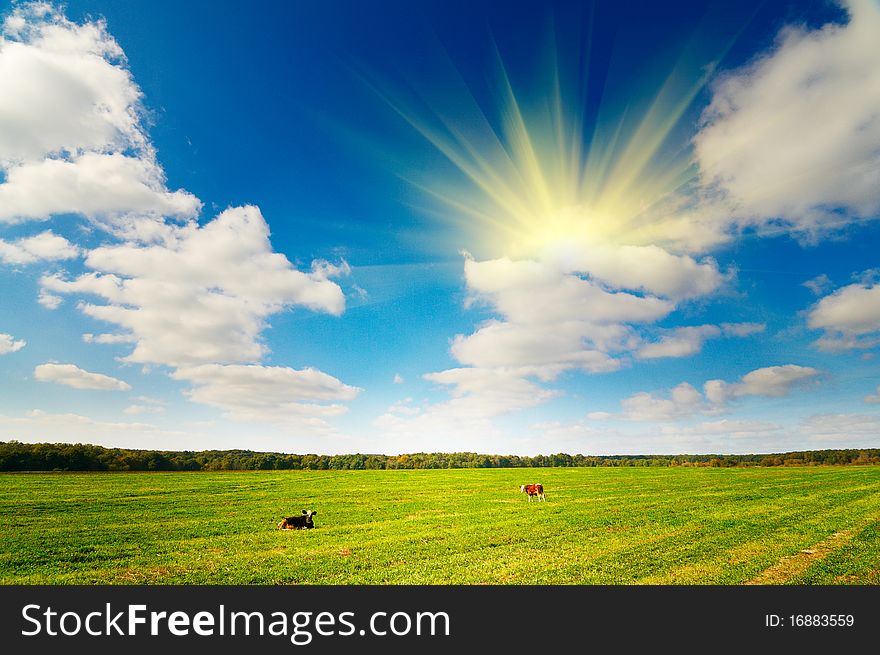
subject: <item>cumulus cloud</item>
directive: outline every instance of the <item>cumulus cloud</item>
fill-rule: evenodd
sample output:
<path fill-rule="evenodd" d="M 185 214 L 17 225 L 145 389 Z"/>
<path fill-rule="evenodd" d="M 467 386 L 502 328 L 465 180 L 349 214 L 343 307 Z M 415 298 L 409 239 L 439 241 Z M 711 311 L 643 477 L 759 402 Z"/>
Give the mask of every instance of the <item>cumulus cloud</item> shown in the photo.
<path fill-rule="evenodd" d="M 172 373 L 173 379 L 189 381 L 194 387 L 187 393 L 192 401 L 221 409 L 226 418 L 239 421 L 267 421 L 330 431 L 329 427 L 321 418 L 342 415 L 348 409 L 337 402 L 353 400 L 362 390 L 345 384 L 328 374 L 309 368 L 298 370 L 287 367 L 252 365 L 234 365 L 207 364 L 198 366 L 181 368 Z"/>
<path fill-rule="evenodd" d="M 0 60 L 0 78 L 8 91 L 0 101 L 4 120 L 0 127 L 0 140 L 3 144 L 3 160 L 39 159 L 50 153 L 121 148 L 133 143 L 141 145 L 146 141 L 139 124 L 138 104 L 141 94 L 124 65 L 124 54 L 101 20 L 78 25 L 69 21 L 49 3 L 25 3 L 13 9 L 2 25 L 2 56 Z"/>
<path fill-rule="evenodd" d="M 57 309 L 63 302 L 63 298 L 57 295 L 50 293 L 44 288 L 39 290 L 37 302 L 47 309 L 52 310 Z"/>
<path fill-rule="evenodd" d="M 479 304 L 490 308 L 501 317 L 487 321 L 470 335 L 456 335 L 450 346 L 451 355 L 465 367 L 426 374 L 424 378 L 448 388 L 452 398 L 449 402 L 427 405 L 415 419 L 388 412 L 377 420 L 377 425 L 388 432 L 416 432 L 432 420 L 451 429 L 472 432 L 486 430 L 489 419 L 539 404 L 558 394 L 539 385 L 534 380 L 550 381 L 566 370 L 575 369 L 596 372 L 616 370 L 620 364 L 613 355 L 633 348 L 638 338 L 626 322 L 650 322 L 666 316 L 675 307 L 671 300 L 606 290 L 601 283 L 587 279 L 560 266 L 559 261 L 498 259 L 478 262 L 466 254 L 464 270 L 468 293 L 468 306 Z"/>
<path fill-rule="evenodd" d="M 743 68 L 720 77 L 714 85 L 712 99 L 703 116 L 701 128 L 694 139 L 695 155 L 704 187 L 711 190 L 714 201 L 707 210 L 715 219 L 763 228 L 782 225 L 789 229 L 814 236 L 848 221 L 880 216 L 880 99 L 880 51 L 876 46 L 876 36 L 880 29 L 880 7 L 871 0 L 849 0 L 844 3 L 850 17 L 845 25 L 829 24 L 816 31 L 793 25 L 782 30 L 773 49 Z"/>
<path fill-rule="evenodd" d="M 37 366 L 34 370 L 34 378 L 43 382 L 51 382 L 64 385 L 78 389 L 127 391 L 131 389 L 130 385 L 123 381 L 106 375 L 90 372 L 71 364 L 65 364 L 45 363 Z"/>
<path fill-rule="evenodd" d="M 872 348 L 880 343 L 880 286 L 869 282 L 865 284 L 852 284 L 841 288 L 821 299 L 807 311 L 807 324 L 810 329 L 824 330 L 824 336 L 813 343 L 818 349 L 831 352 L 857 349 Z"/>
<path fill-rule="evenodd" d="M 611 357 L 594 345 L 597 340 L 604 346 L 617 350 L 623 347 L 612 345 L 611 341 L 625 341 L 635 338 L 625 326 L 602 326 L 580 321 L 570 321 L 555 325 L 552 331 L 542 324 L 528 325 L 494 320 L 486 323 L 470 336 L 456 335 L 449 350 L 461 364 L 484 367 L 533 367 L 534 374 L 545 379 L 552 379 L 565 369 L 576 368 L 592 372 L 612 371 L 619 367 L 619 361 Z"/>
<path fill-rule="evenodd" d="M 515 260 L 505 257 L 479 262 L 465 252 L 464 273 L 468 293 L 467 306 L 484 306 L 498 317 L 483 322 L 472 334 L 454 336 L 449 352 L 463 367 L 425 375 L 425 379 L 447 386 L 453 400 L 424 407 L 417 420 L 425 423 L 429 417 L 445 422 L 454 413 L 482 429 L 490 418 L 537 405 L 558 394 L 537 384 L 555 380 L 561 373 L 574 369 L 596 374 L 619 369 L 623 358 L 635 352 L 642 343 L 634 325 L 649 325 L 669 315 L 683 300 L 715 292 L 726 278 L 711 259 L 698 262 L 690 257 L 673 255 L 657 247 L 589 246 L 569 250 L 557 248 L 538 259 Z M 388 412 L 378 422 L 384 429 L 402 428 L 407 420 Z M 730 333 L 743 329 L 739 326 L 730 326 Z M 711 326 L 720 334 L 728 329 Z"/>
<path fill-rule="evenodd" d="M 38 162 L 21 164 L 6 170 L 6 179 L 0 186 L 0 222 L 17 222 L 23 220 L 44 220 L 56 214 L 80 214 L 126 236 L 132 235 L 134 229 L 127 219 L 148 219 L 159 220 L 164 216 L 195 217 L 201 204 L 195 197 L 184 191 L 168 192 L 163 190 L 164 180 L 161 168 L 153 161 L 118 154 L 86 153 L 73 160 L 48 159 Z"/>
<path fill-rule="evenodd" d="M 784 365 L 767 367 L 755 370 L 742 377 L 739 383 L 729 384 L 719 380 L 714 380 L 707 382 L 705 387 L 707 397 L 715 403 L 720 403 L 732 398 L 751 396 L 781 397 L 789 394 L 793 386 L 817 377 L 820 373 L 816 368 L 793 365 Z"/>
<path fill-rule="evenodd" d="M 710 380 L 704 383 L 702 392 L 685 382 L 672 389 L 667 399 L 644 391 L 621 400 L 622 418 L 638 421 L 668 421 L 698 414 L 711 415 L 723 412 L 731 400 L 748 396 L 781 397 L 788 395 L 795 386 L 816 378 L 820 373 L 817 369 L 795 365 L 785 365 L 760 368 L 747 373 L 737 383 L 729 383 L 722 380 Z"/>
<path fill-rule="evenodd" d="M 577 320 L 598 324 L 625 322 L 651 322 L 665 316 L 675 308 L 672 302 L 654 297 L 605 291 L 600 285 L 580 277 L 576 272 L 563 270 L 553 262 L 534 260 L 512 260 L 507 257 L 479 262 L 466 255 L 464 270 L 467 285 L 473 299 L 488 302 L 509 321 L 524 324 L 544 324 L 562 321 Z"/>
<path fill-rule="evenodd" d="M 696 413 L 708 413 L 712 409 L 699 391 L 690 384 L 683 382 L 671 390 L 669 398 L 662 398 L 646 392 L 637 393 L 620 401 L 624 419 L 637 421 L 667 421 L 692 415 Z"/>
<path fill-rule="evenodd" d="M 55 261 L 76 258 L 79 254 L 79 249 L 64 238 L 54 234 L 50 229 L 34 236 L 19 239 L 10 242 L 0 239 L 0 262 L 15 265 L 29 264 L 41 261 Z"/>
<path fill-rule="evenodd" d="M 40 281 L 46 292 L 98 297 L 103 303 L 81 301 L 79 308 L 88 316 L 115 325 L 120 331 L 82 336 L 87 343 L 134 345 L 124 361 L 173 367 L 172 378 L 193 384 L 187 395 L 194 402 L 220 408 L 227 419 L 238 421 L 265 421 L 329 435 L 331 428 L 323 419 L 345 413 L 344 405 L 325 402 L 353 400 L 359 390 L 317 370 L 256 365 L 267 351 L 260 338 L 270 316 L 290 306 L 301 306 L 339 316 L 346 303 L 341 288 L 329 278 L 346 274 L 349 267 L 317 261 L 305 272 L 296 269 L 283 254 L 274 252 L 269 239 L 269 229 L 258 208 L 249 206 L 228 209 L 204 226 L 184 225 L 168 230 L 162 244 L 124 243 L 90 250 L 84 264 L 94 270 L 69 281 L 58 275 L 46 276 Z"/>
<path fill-rule="evenodd" d="M 0 355 L 12 353 L 22 349 L 28 343 L 24 340 L 16 340 L 12 335 L 4 333 L 0 333 Z"/>
<path fill-rule="evenodd" d="M 134 348 L 124 361 L 177 367 L 213 363 L 244 363 L 258 361 L 266 351 L 259 338 L 269 316 L 295 304 L 339 316 L 346 306 L 342 289 L 328 278 L 345 274 L 348 268 L 316 261 L 308 272 L 297 271 L 284 255 L 273 251 L 269 238 L 269 229 L 258 208 L 249 206 L 228 209 L 204 226 L 190 225 L 174 228 L 164 244 L 145 245 L 129 243 L 98 248 L 90 251 L 84 263 L 94 271 L 69 281 L 57 275 L 43 277 L 41 285 L 49 293 L 91 295 L 104 300 L 103 304 L 84 302 L 79 306 L 87 316 L 118 326 L 123 332 L 89 338 L 102 343 L 133 342 Z"/>
<path fill-rule="evenodd" d="M 535 260 L 512 260 L 504 258 L 479 262 L 466 256 L 464 271 L 471 302 L 485 303 L 504 319 L 489 321 L 471 335 L 456 335 L 450 351 L 460 363 L 484 368 L 534 367 L 534 373 L 548 380 L 567 369 L 580 368 L 589 371 L 609 371 L 620 366 L 609 354 L 631 349 L 638 338 L 627 324 L 653 322 L 668 315 L 675 307 L 671 301 L 655 297 L 608 291 L 599 284 L 559 268 L 555 263 Z"/>
<path fill-rule="evenodd" d="M 649 359 L 690 356 L 699 353 L 707 339 L 725 336 L 743 337 L 764 331 L 765 325 L 754 323 L 726 323 L 719 326 L 713 325 L 687 326 L 664 331 L 658 341 L 646 344 L 636 352 L 636 357 L 640 359 Z"/>
<path fill-rule="evenodd" d="M 0 38 L 0 88 L 5 89 L 0 100 L 0 170 L 4 179 L 0 186 L 0 223 L 47 219 L 50 215 L 74 213 L 105 222 L 112 228 L 116 219 L 144 219 L 161 222 L 164 217 L 195 218 L 202 204 L 189 192 L 167 190 L 162 170 L 142 126 L 141 92 L 128 70 L 123 50 L 108 32 L 103 21 L 91 21 L 80 25 L 67 20 L 60 11 L 45 3 L 28 3 L 16 6 L 3 23 Z"/>
<path fill-rule="evenodd" d="M 614 289 L 640 291 L 657 296 L 678 300 L 704 296 L 718 290 L 730 276 L 720 271 L 715 261 L 708 257 L 699 262 L 690 256 L 673 254 L 656 245 L 591 244 L 578 242 L 575 247 L 557 247 L 545 254 L 545 261 L 557 261 L 564 271 L 586 274 Z"/>

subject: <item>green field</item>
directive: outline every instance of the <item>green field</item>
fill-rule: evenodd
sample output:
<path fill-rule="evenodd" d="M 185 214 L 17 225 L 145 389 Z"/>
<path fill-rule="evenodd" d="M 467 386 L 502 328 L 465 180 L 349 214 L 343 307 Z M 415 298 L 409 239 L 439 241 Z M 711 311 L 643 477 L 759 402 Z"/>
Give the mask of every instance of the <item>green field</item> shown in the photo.
<path fill-rule="evenodd" d="M 34 584 L 112 583 L 189 584 L 708 584 L 880 584 L 880 466 L 794 468 L 598 468 L 236 472 L 222 473 L 80 473 L 0 474 L 0 582 Z M 302 508 L 317 509 L 316 530 L 280 531 L 275 527 L 282 514 L 299 513 Z M 547 503 L 528 502 L 517 486 L 540 481 L 547 492 Z"/>

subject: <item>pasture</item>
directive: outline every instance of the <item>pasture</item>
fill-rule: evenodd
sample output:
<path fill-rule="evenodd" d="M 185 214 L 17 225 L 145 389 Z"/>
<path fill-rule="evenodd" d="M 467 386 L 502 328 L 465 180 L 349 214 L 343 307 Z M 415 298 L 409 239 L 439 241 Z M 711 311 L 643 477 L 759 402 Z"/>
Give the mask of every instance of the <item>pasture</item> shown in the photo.
<path fill-rule="evenodd" d="M 0 474 L 0 582 L 31 584 L 738 584 L 880 584 L 880 466 L 794 468 L 588 468 L 349 471 L 277 471 L 209 473 L 78 473 Z M 281 518 L 304 509 L 316 509 L 315 529 L 284 531 L 275 528 Z M 518 485 L 542 482 L 548 502 L 528 502 Z"/>

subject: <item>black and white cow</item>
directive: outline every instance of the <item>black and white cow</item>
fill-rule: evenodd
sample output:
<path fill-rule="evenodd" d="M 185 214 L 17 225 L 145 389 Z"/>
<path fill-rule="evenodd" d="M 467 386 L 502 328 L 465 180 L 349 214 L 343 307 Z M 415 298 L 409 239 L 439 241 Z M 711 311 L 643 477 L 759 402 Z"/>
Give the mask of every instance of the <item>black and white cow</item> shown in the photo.
<path fill-rule="evenodd" d="M 317 511 L 307 510 L 304 509 L 301 516 L 294 516 L 283 518 L 281 522 L 278 524 L 278 528 L 283 529 L 309 529 L 314 528 L 313 519 L 312 517 L 316 515 Z"/>

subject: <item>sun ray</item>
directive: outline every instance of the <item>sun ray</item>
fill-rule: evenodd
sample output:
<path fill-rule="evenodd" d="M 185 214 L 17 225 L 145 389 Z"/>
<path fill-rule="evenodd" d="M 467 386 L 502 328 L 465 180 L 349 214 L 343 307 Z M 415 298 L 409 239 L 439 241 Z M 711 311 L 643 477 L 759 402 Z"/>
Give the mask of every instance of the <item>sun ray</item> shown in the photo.
<path fill-rule="evenodd" d="M 647 223 L 667 220 L 654 209 L 669 204 L 697 177 L 687 139 L 679 128 L 730 43 L 688 44 L 672 62 L 671 71 L 654 86 L 636 82 L 609 98 L 605 92 L 596 104 L 588 102 L 593 24 L 584 25 L 577 48 L 581 61 L 565 60 L 552 21 L 549 25 L 542 75 L 534 86 L 515 85 L 498 44 L 489 38 L 490 84 L 495 84 L 482 103 L 448 56 L 435 58 L 449 79 L 444 98 L 427 90 L 420 96 L 418 80 L 411 81 L 408 94 L 383 91 L 380 84 L 374 87 L 380 97 L 441 153 L 456 171 L 409 172 L 402 176 L 431 199 L 445 206 L 447 218 L 464 232 L 460 246 L 491 256 L 531 257 L 564 243 L 645 245 L 664 232 L 662 226 Z"/>

